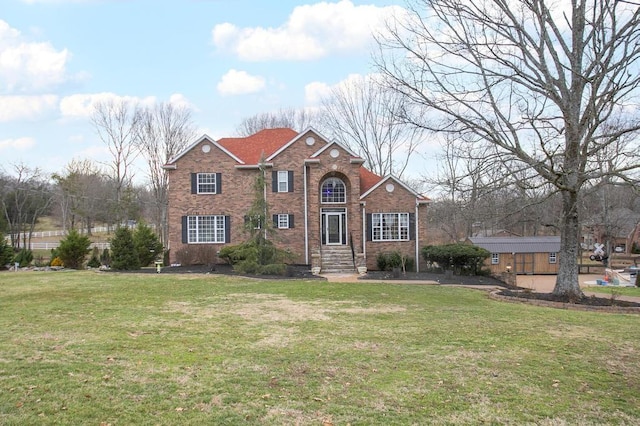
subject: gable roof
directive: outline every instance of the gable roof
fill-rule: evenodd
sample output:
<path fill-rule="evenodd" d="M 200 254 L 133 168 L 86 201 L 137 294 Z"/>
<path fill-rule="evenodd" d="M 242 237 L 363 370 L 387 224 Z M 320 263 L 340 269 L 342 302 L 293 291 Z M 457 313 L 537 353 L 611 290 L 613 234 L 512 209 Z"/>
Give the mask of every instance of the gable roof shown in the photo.
<path fill-rule="evenodd" d="M 329 148 L 333 146 L 337 146 L 344 150 L 344 151 L 348 153 L 348 155 L 354 158 L 360 158 L 357 154 L 353 153 L 350 149 L 340 143 L 336 141 L 333 141 L 328 143 L 313 154 L 312 153 L 311 158 L 316 158 L 321 155 L 324 151 L 328 150 Z"/>
<path fill-rule="evenodd" d="M 369 181 L 364 183 L 374 183 L 366 189 L 363 189 L 362 182 L 362 171 L 365 167 L 361 167 L 361 194 L 360 199 L 364 198 L 386 182 L 392 180 L 417 198 L 419 203 L 429 203 L 431 200 L 423 196 L 415 191 L 399 179 L 392 175 L 388 175 L 382 178 L 367 170 L 368 173 L 380 179 L 376 183 L 373 182 L 374 178 L 370 176 L 364 178 Z"/>
<path fill-rule="evenodd" d="M 276 128 L 274 129 L 265 129 L 247 137 L 229 138 L 222 138 L 217 142 L 223 146 L 246 164 L 258 164 L 263 154 L 266 159 L 292 140 L 298 138 L 298 133 L 290 128 Z"/>
<path fill-rule="evenodd" d="M 180 153 L 174 157 L 169 160 L 162 168 L 175 168 L 175 163 L 188 152 L 195 147 L 201 143 L 206 140 L 221 150 L 232 158 L 236 161 L 241 164 L 245 164 L 243 160 L 239 158 L 223 146 L 217 142 L 212 138 L 205 134 L 202 136 L 193 143 L 186 148 Z"/>
<path fill-rule="evenodd" d="M 472 237 L 468 239 L 473 244 L 487 250 L 492 253 L 552 253 L 560 251 L 560 236 L 533 236 L 531 237 Z"/>

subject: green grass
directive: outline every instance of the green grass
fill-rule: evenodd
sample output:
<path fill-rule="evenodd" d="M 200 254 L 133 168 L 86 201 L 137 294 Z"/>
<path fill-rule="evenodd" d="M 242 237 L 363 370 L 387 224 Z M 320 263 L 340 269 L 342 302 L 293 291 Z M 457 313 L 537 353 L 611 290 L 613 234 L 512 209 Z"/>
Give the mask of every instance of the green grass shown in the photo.
<path fill-rule="evenodd" d="M 631 287 L 609 286 L 589 286 L 583 290 L 594 292 L 607 294 L 612 295 L 610 294 L 620 295 L 640 297 L 640 287 Z"/>
<path fill-rule="evenodd" d="M 317 281 L 263 281 L 202 275 L 104 274 L 89 272 L 2 272 L 0 278 L 0 424 L 112 424 L 196 425 L 207 424 L 303 425 L 418 424 L 640 424 L 640 316 L 560 310 L 490 301 L 482 291 L 449 287 L 360 283 L 342 284 Z"/>

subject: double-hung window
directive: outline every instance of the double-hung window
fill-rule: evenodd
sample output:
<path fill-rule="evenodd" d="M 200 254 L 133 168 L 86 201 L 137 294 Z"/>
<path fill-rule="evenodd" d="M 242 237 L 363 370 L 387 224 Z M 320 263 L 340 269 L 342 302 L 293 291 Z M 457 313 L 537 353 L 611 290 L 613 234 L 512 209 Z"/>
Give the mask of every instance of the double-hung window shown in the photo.
<path fill-rule="evenodd" d="M 277 179 L 278 187 L 278 192 L 288 192 L 288 172 L 286 171 L 278 171 Z"/>
<path fill-rule="evenodd" d="M 216 173 L 198 173 L 198 194 L 216 194 Z"/>
<path fill-rule="evenodd" d="M 555 252 L 550 252 L 548 257 L 550 265 L 551 264 L 553 264 L 557 263 L 557 253 Z"/>
<path fill-rule="evenodd" d="M 492 265 L 496 265 L 499 264 L 500 259 L 499 257 L 499 253 L 492 253 L 491 256 L 491 263 Z"/>
<path fill-rule="evenodd" d="M 203 173 L 191 173 L 191 194 L 218 194 L 222 193 L 222 184 L 221 173 L 201 172 Z"/>
<path fill-rule="evenodd" d="M 293 171 L 282 170 L 278 171 L 272 171 L 272 188 L 273 192 L 282 193 L 293 192 Z"/>
<path fill-rule="evenodd" d="M 279 214 L 278 217 L 278 228 L 280 229 L 284 229 L 289 228 L 289 215 L 287 214 Z"/>
<path fill-rule="evenodd" d="M 225 216 L 221 215 L 209 215 L 205 216 L 187 216 L 187 229 L 188 243 L 225 243 Z"/>
<path fill-rule="evenodd" d="M 289 229 L 294 227 L 294 214 L 273 214 L 273 226 L 278 229 Z"/>
<path fill-rule="evenodd" d="M 409 219 L 409 213 L 372 213 L 372 237 L 373 241 L 408 241 L 410 238 L 409 234 L 410 230 Z"/>

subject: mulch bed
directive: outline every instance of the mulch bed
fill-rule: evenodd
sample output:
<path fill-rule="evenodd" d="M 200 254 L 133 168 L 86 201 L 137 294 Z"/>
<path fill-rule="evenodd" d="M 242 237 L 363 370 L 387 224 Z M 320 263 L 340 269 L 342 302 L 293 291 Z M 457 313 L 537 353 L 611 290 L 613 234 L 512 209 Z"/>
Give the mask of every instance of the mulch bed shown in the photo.
<path fill-rule="evenodd" d="M 512 298 L 560 303 L 597 307 L 635 307 L 640 308 L 640 303 L 617 299 L 614 297 L 585 296 L 577 300 L 570 300 L 568 297 L 555 295 L 551 293 L 538 293 L 530 291 L 519 291 L 508 289 L 497 292 L 498 295 Z"/>
<path fill-rule="evenodd" d="M 221 275 L 240 276 L 265 279 L 306 279 L 327 280 L 324 278 L 312 274 L 308 265 L 289 265 L 287 269 L 286 275 L 253 275 L 241 274 L 233 270 L 233 266 L 226 264 L 219 264 L 215 265 L 198 265 L 162 267 L 161 274 L 190 274 L 194 273 L 203 274 L 212 274 Z M 136 272 L 157 273 L 156 268 L 144 268 Z"/>
<path fill-rule="evenodd" d="M 440 284 L 486 286 L 497 286 L 507 288 L 510 287 L 503 282 L 492 277 L 485 276 L 446 275 L 442 273 L 420 272 L 421 273 L 410 272 L 397 275 L 392 272 L 384 271 L 368 271 L 365 275 L 359 278 L 361 280 L 400 280 L 433 281 Z"/>

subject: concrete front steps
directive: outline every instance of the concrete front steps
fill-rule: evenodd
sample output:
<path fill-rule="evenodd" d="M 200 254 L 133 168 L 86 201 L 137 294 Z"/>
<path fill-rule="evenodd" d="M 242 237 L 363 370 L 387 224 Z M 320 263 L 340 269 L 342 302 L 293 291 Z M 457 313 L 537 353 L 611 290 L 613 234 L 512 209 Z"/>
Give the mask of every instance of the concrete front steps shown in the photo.
<path fill-rule="evenodd" d="M 354 266 L 351 248 L 348 246 L 323 246 L 321 256 L 321 274 L 353 274 L 357 272 Z"/>

